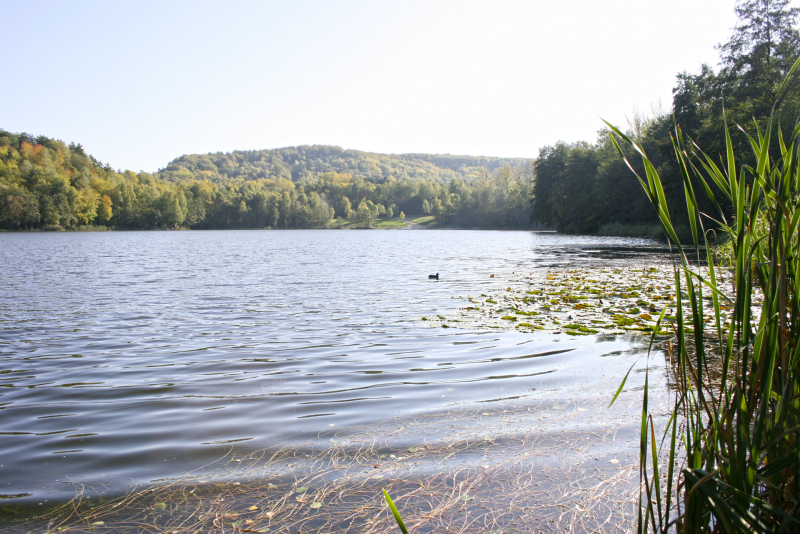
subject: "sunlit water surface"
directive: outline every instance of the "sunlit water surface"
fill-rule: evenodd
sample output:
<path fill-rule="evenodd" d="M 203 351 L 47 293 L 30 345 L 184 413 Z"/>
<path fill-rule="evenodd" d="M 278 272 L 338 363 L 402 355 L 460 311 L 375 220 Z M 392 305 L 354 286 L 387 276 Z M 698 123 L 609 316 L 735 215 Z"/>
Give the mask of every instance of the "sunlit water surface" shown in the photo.
<path fill-rule="evenodd" d="M 656 241 L 522 232 L 468 231 L 306 231 L 141 232 L 1 234 L 0 244 L 0 495 L 19 503 L 71 497 L 75 482 L 141 483 L 178 476 L 236 448 L 242 452 L 291 445 L 333 428 L 340 435 L 391 419 L 540 395 L 553 390 L 562 398 L 580 398 L 601 375 L 617 380 L 633 361 L 601 357 L 630 349 L 630 340 L 573 338 L 561 335 L 432 328 L 419 319 L 424 315 L 456 310 L 467 296 L 498 289 L 511 272 L 655 261 L 664 251 Z M 426 275 L 439 272 L 440 281 L 429 281 Z"/>

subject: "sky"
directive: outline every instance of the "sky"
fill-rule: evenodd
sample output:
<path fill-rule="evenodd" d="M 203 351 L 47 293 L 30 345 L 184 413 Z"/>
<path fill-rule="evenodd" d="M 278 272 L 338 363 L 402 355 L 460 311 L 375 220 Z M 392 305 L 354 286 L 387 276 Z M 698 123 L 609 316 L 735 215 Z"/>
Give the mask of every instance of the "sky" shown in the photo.
<path fill-rule="evenodd" d="M 676 73 L 697 71 L 704 62 L 716 67 L 719 55 L 714 45 L 727 41 L 736 22 L 733 0 L 673 0 L 666 2 L 635 0 L 512 1 L 428 0 L 154 1 L 0 0 L 0 43 L 4 52 L 0 68 L 0 128 L 16 133 L 25 132 L 82 144 L 88 153 L 115 169 L 154 172 L 184 154 L 322 144 L 381 153 L 436 153 L 535 158 L 541 147 L 558 142 L 595 141 L 603 119 L 623 127 L 634 112 L 649 113 L 654 105 L 669 110 Z"/>

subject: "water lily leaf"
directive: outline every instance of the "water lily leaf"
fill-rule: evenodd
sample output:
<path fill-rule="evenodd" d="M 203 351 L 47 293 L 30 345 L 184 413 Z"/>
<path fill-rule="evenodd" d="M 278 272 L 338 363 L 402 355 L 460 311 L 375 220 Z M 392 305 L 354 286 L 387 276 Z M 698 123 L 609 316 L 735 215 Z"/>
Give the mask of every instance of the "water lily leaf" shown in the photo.
<path fill-rule="evenodd" d="M 300 487 L 295 490 L 298 493 L 303 493 L 307 491 L 308 489 L 308 487 L 302 486 L 304 487 Z"/>
<path fill-rule="evenodd" d="M 166 503 L 164 502 L 159 502 L 153 506 L 154 509 L 158 511 L 162 511 L 166 509 L 167 507 Z"/>
<path fill-rule="evenodd" d="M 474 496 L 468 494 L 464 494 L 461 498 L 466 502 L 474 499 Z"/>
<path fill-rule="evenodd" d="M 249 506 L 248 510 L 253 511 L 260 509 L 257 507 L 259 506 L 254 505 L 250 507 Z"/>
<path fill-rule="evenodd" d="M 416 447 L 409 447 L 407 450 L 410 452 L 414 453 L 418 451 L 418 448 Z"/>
<path fill-rule="evenodd" d="M 484 440 L 491 442 L 493 442 L 496 438 L 492 436 L 486 436 L 485 435 Z"/>
<path fill-rule="evenodd" d="M 314 509 L 322 507 L 322 503 L 316 502 L 314 502 L 310 504 L 310 508 L 314 508 Z"/>
<path fill-rule="evenodd" d="M 95 521 L 97 522 L 93 522 L 92 525 L 103 525 L 106 523 L 103 521 Z"/>

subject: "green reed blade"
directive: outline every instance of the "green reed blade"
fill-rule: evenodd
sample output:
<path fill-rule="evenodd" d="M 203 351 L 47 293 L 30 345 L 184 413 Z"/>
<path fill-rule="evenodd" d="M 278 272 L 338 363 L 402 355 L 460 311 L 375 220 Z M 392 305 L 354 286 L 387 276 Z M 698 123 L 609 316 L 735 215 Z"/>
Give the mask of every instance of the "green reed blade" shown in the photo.
<path fill-rule="evenodd" d="M 399 527 L 404 534 L 409 534 L 409 532 L 405 525 L 399 512 L 388 493 L 384 488 L 383 490 L 384 498 L 390 509 Z"/>
<path fill-rule="evenodd" d="M 614 403 L 622 391 L 626 383 L 631 371 L 637 362 L 638 362 L 638 358 L 631 366 L 625 375 L 617 390 L 610 403 L 608 407 L 611 407 Z"/>

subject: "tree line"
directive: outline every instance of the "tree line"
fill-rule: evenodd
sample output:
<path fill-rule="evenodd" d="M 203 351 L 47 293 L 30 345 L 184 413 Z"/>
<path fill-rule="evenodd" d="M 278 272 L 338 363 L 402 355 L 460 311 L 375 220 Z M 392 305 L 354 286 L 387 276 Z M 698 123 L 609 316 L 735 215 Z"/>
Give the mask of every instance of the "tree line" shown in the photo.
<path fill-rule="evenodd" d="M 337 217 L 353 220 L 358 225 L 368 227 L 379 218 L 396 218 L 406 214 L 432 214 L 440 226 L 523 228 L 530 225 L 531 163 L 524 159 L 415 154 L 387 155 L 348 150 L 330 146 L 306 146 L 267 150 L 180 156 L 159 172 L 151 173 L 116 170 L 87 154 L 82 145 L 0 130 L 0 225 L 6 229 L 50 229 L 101 226 L 130 229 L 169 228 L 225 229 L 238 228 L 325 228 Z"/>

